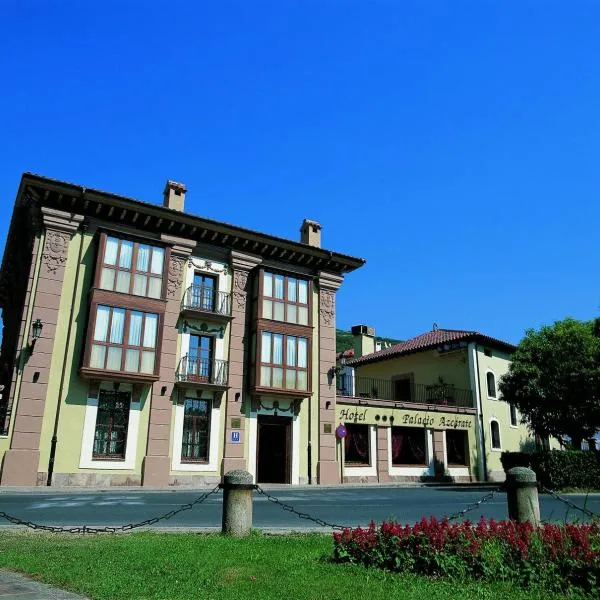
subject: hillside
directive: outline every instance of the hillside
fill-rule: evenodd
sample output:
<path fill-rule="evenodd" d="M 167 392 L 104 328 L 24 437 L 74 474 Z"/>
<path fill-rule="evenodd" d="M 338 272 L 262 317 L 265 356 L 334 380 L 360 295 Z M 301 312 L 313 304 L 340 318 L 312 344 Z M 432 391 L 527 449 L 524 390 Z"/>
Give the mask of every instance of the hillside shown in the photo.
<path fill-rule="evenodd" d="M 347 331 L 340 330 L 336 330 L 336 351 L 341 352 L 349 349 L 353 347 L 353 338 L 351 333 Z M 376 342 L 383 342 L 387 343 L 394 344 L 400 343 L 401 340 L 398 340 L 376 336 Z"/>

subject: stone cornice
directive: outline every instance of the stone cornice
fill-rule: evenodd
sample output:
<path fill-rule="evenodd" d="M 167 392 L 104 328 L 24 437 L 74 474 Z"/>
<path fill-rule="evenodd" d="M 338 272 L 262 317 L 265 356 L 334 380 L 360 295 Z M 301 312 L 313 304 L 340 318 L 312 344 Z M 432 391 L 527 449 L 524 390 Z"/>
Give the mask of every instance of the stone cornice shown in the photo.
<path fill-rule="evenodd" d="M 231 266 L 234 271 L 250 271 L 257 266 L 262 263 L 262 258 L 254 255 L 232 250 L 230 253 L 230 262 Z"/>
<path fill-rule="evenodd" d="M 76 231 L 85 218 L 81 215 L 75 214 L 45 207 L 41 207 L 43 226 L 48 230 L 52 230 L 72 233 Z"/>
<path fill-rule="evenodd" d="M 344 278 L 341 276 L 330 272 L 320 271 L 318 277 L 318 281 L 320 289 L 324 289 L 336 292 L 340 288 Z"/>

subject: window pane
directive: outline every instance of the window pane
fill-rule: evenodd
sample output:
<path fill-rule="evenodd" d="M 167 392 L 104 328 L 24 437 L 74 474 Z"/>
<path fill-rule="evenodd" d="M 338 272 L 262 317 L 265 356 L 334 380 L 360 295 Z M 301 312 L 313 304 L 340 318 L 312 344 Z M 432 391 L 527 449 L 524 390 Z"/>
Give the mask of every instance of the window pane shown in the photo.
<path fill-rule="evenodd" d="M 151 351 L 142 351 L 142 357 L 140 371 L 142 373 L 150 373 L 150 374 L 154 372 L 154 365 L 155 353 Z"/>
<path fill-rule="evenodd" d="M 309 324 L 308 323 L 308 309 L 305 307 L 298 307 L 298 324 L 305 325 Z"/>
<path fill-rule="evenodd" d="M 274 305 L 274 319 L 276 320 L 283 321 L 284 319 L 284 303 L 282 302 L 275 302 Z"/>
<path fill-rule="evenodd" d="M 106 351 L 106 347 L 105 346 L 93 344 L 91 349 L 90 362 L 90 367 L 95 368 L 104 368 L 105 355 Z"/>
<path fill-rule="evenodd" d="M 141 346 L 142 321 L 143 313 L 136 311 L 132 311 L 130 314 L 130 319 L 128 341 L 128 345 L 133 346 Z"/>
<path fill-rule="evenodd" d="M 115 270 L 108 268 L 102 268 L 100 282 L 100 289 L 112 290 L 114 289 L 115 275 Z"/>
<path fill-rule="evenodd" d="M 305 371 L 298 371 L 297 374 L 297 389 L 302 390 L 307 390 L 307 372 Z"/>
<path fill-rule="evenodd" d="M 147 279 L 148 279 L 146 275 L 142 275 L 137 274 L 134 276 L 134 280 L 133 295 L 146 296 Z"/>
<path fill-rule="evenodd" d="M 288 303 L 287 308 L 287 321 L 291 323 L 296 323 L 297 319 L 297 313 L 296 306 Z"/>
<path fill-rule="evenodd" d="M 343 443 L 344 447 L 345 462 L 357 464 L 370 464 L 370 433 L 368 425 L 352 424 L 346 423 L 346 436 Z"/>
<path fill-rule="evenodd" d="M 150 246 L 143 244 L 139 244 L 138 247 L 136 271 L 148 272 L 150 253 Z"/>
<path fill-rule="evenodd" d="M 121 240 L 121 245 L 119 260 L 119 267 L 127 269 L 131 269 L 132 262 L 133 242 Z"/>
<path fill-rule="evenodd" d="M 272 362 L 275 364 L 283 364 L 283 336 L 279 334 L 273 334 L 273 355 Z"/>
<path fill-rule="evenodd" d="M 125 317 L 125 309 L 112 308 L 112 317 L 110 335 L 110 342 L 112 343 L 121 344 L 123 341 L 124 325 Z"/>
<path fill-rule="evenodd" d="M 426 440 L 426 432 L 423 428 L 411 427 L 393 427 L 391 432 L 392 448 L 392 463 L 395 465 L 411 465 L 426 466 L 428 461 L 427 457 Z"/>
<path fill-rule="evenodd" d="M 158 320 L 158 315 L 146 313 L 145 326 L 143 341 L 143 347 L 150 347 L 154 348 L 156 343 L 156 339 Z"/>
<path fill-rule="evenodd" d="M 287 366 L 296 366 L 296 341 L 297 337 L 289 336 L 287 338 L 287 351 L 286 362 Z"/>
<path fill-rule="evenodd" d="M 117 261 L 118 247 L 118 239 L 110 237 L 108 237 L 106 243 L 104 259 L 104 264 L 115 265 Z"/>
<path fill-rule="evenodd" d="M 468 465 L 467 442 L 467 433 L 459 430 L 446 430 L 446 438 L 447 456 L 448 464 L 453 465 Z"/>
<path fill-rule="evenodd" d="M 299 279 L 298 283 L 299 289 L 298 298 L 298 302 L 302 304 L 308 304 L 308 282 Z"/>
<path fill-rule="evenodd" d="M 163 271 L 164 259 L 164 249 L 156 247 L 154 247 L 152 251 L 151 273 L 155 274 L 162 275 Z"/>
<path fill-rule="evenodd" d="M 108 350 L 106 369 L 115 370 L 121 370 L 121 363 L 122 349 L 119 347 L 109 347 Z"/>
<path fill-rule="evenodd" d="M 261 338 L 262 336 L 261 349 L 261 362 L 266 363 L 271 363 L 271 334 L 269 333 L 263 332 Z"/>
<path fill-rule="evenodd" d="M 263 296 L 268 297 L 272 297 L 273 293 L 273 276 L 269 273 L 264 273 L 263 288 Z"/>
<path fill-rule="evenodd" d="M 298 367 L 307 368 L 307 364 L 308 344 L 306 338 L 298 338 L 298 355 L 297 357 Z"/>
<path fill-rule="evenodd" d="M 273 380 L 272 387 L 281 388 L 283 387 L 283 369 L 279 368 L 273 368 L 272 371 L 273 376 Z"/>
<path fill-rule="evenodd" d="M 269 367 L 261 366 L 261 377 L 260 384 L 261 386 L 270 387 L 271 385 L 270 376 L 271 378 L 271 367 Z"/>
<path fill-rule="evenodd" d="M 295 389 L 296 387 L 296 371 L 292 370 L 286 370 L 286 389 Z"/>
<path fill-rule="evenodd" d="M 297 298 L 297 280 L 294 278 L 289 277 L 288 280 L 288 296 L 287 300 L 291 302 L 296 302 Z"/>
<path fill-rule="evenodd" d="M 117 280 L 116 287 L 115 291 L 122 293 L 129 293 L 130 281 L 130 273 L 125 271 L 119 271 L 117 275 Z"/>
<path fill-rule="evenodd" d="M 110 308 L 105 306 L 98 306 L 97 310 L 95 327 L 94 336 L 94 340 L 99 341 L 106 341 L 108 332 L 108 325 L 110 312 Z"/>
<path fill-rule="evenodd" d="M 275 298 L 279 299 L 283 299 L 284 297 L 284 277 L 281 275 L 276 275 L 275 278 Z"/>
<path fill-rule="evenodd" d="M 161 297 L 162 287 L 162 278 L 156 277 L 149 277 L 148 297 L 155 298 L 159 299 Z"/>
<path fill-rule="evenodd" d="M 207 461 L 209 453 L 209 442 L 210 420 L 209 403 L 205 400 L 201 400 L 193 398 L 185 399 L 184 410 L 184 418 L 182 442 L 181 458 L 187 462 L 200 461 Z"/>
<path fill-rule="evenodd" d="M 263 300 L 263 318 L 272 319 L 272 305 L 273 305 L 272 301 L 268 300 Z"/>
<path fill-rule="evenodd" d="M 132 372 L 138 372 L 139 362 L 139 352 L 140 351 L 136 350 L 126 349 L 125 371 Z"/>

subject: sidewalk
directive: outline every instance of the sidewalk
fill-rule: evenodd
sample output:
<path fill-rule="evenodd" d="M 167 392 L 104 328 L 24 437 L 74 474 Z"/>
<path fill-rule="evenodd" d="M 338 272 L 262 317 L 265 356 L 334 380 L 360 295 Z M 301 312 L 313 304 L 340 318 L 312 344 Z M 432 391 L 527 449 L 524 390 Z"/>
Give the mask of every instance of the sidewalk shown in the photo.
<path fill-rule="evenodd" d="M 0 569 L 0 600 L 87 600 L 86 598 L 48 585 L 36 582 L 21 575 L 5 569 Z"/>

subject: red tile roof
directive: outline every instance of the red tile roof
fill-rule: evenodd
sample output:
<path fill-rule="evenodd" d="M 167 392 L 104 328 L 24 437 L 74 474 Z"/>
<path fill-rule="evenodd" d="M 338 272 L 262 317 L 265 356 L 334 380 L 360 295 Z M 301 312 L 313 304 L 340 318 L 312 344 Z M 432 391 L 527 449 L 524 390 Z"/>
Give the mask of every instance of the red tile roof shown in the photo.
<path fill-rule="evenodd" d="M 515 351 L 515 346 L 509 343 L 487 336 L 476 331 L 453 330 L 443 329 L 435 329 L 405 341 L 379 351 L 360 357 L 351 360 L 346 363 L 350 366 L 357 366 L 362 364 L 380 361 L 403 355 L 414 353 L 446 345 L 463 342 L 465 344 L 470 341 L 474 341 L 494 347 L 497 347 L 505 351 L 510 352 Z M 453 349 L 449 347 L 445 349 Z"/>

